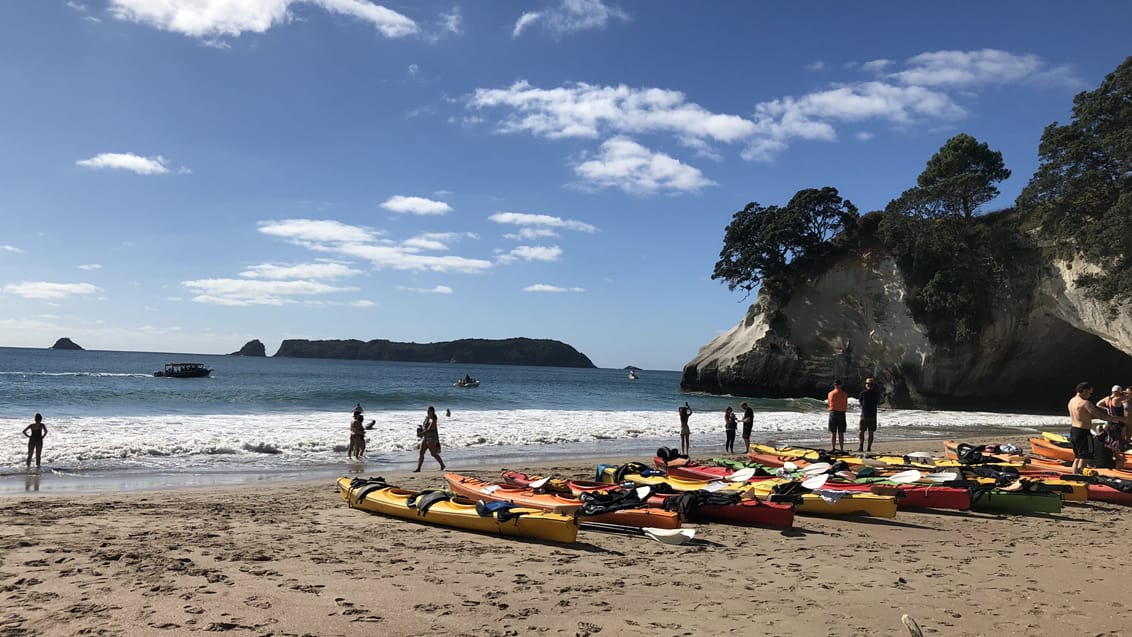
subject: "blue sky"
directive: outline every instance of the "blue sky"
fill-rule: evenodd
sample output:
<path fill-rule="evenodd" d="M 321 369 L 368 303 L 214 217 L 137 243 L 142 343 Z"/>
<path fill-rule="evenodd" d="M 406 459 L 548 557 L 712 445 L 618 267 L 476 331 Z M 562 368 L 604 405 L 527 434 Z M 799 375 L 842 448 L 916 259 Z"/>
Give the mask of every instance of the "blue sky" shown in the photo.
<path fill-rule="evenodd" d="M 376 3 L 354 0 L 9 0 L 0 11 L 0 346 L 46 347 L 65 335 L 88 349 L 227 353 L 258 337 L 272 354 L 284 338 L 350 338 L 424 342 L 522 336 L 563 340 L 603 367 L 679 369 L 710 339 L 738 323 L 750 301 L 710 277 L 729 218 L 749 201 L 783 205 L 800 188 L 834 186 L 864 212 L 881 208 L 913 183 L 927 160 L 949 138 L 964 131 L 1002 152 L 1013 175 L 991 207 L 1010 204 L 1036 168 L 1041 129 L 1070 117 L 1073 95 L 1094 87 L 1128 55 L 1132 4 L 1125 2 L 791 2 L 620 2 L 589 0 Z"/>

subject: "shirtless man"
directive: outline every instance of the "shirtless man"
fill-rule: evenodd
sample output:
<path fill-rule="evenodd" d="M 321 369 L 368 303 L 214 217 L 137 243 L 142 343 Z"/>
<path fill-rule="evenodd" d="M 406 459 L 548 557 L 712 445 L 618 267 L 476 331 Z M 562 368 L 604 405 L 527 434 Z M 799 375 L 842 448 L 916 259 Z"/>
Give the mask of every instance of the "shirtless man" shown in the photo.
<path fill-rule="evenodd" d="M 1091 430 L 1093 420 L 1102 420 L 1126 423 L 1126 417 L 1108 414 L 1090 401 L 1093 391 L 1092 386 L 1087 382 L 1081 382 L 1076 387 L 1076 394 L 1068 403 L 1068 412 L 1071 419 L 1070 441 L 1074 451 L 1074 460 L 1072 467 L 1073 473 L 1080 473 L 1087 461 L 1092 455 L 1090 446 Z"/>

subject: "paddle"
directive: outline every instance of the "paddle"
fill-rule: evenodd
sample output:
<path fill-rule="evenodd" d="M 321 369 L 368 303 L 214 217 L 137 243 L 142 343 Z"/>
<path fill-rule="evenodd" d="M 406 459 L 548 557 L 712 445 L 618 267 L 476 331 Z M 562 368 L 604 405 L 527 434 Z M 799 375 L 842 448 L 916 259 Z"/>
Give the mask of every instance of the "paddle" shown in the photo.
<path fill-rule="evenodd" d="M 548 476 L 529 483 L 528 487 L 532 489 L 538 489 L 544 486 L 551 478 Z"/>
<path fill-rule="evenodd" d="M 798 466 L 794 463 L 790 461 L 783 462 L 782 468 L 789 472 L 794 472 L 798 470 Z"/>
<path fill-rule="evenodd" d="M 915 469 L 911 469 L 887 477 L 888 481 L 904 484 L 915 482 L 921 479 L 922 475 L 920 471 Z"/>
<path fill-rule="evenodd" d="M 733 482 L 747 482 L 755 475 L 756 471 L 754 468 L 744 468 L 736 471 L 727 476 L 727 480 Z"/>
<path fill-rule="evenodd" d="M 665 544 L 675 545 L 684 544 L 692 540 L 695 534 L 695 529 L 665 529 L 649 527 L 637 527 L 612 524 L 589 522 L 583 522 L 580 527 L 584 530 L 590 530 L 600 532 L 633 535 L 641 535 Z"/>
<path fill-rule="evenodd" d="M 959 474 L 956 472 L 939 472 L 935 473 L 931 473 L 923 476 L 923 479 L 928 481 L 940 483 L 953 481 L 959 478 Z"/>
<path fill-rule="evenodd" d="M 826 474 L 821 474 L 804 480 L 801 484 L 801 486 L 812 491 L 821 488 L 827 481 L 830 475 Z"/>
<path fill-rule="evenodd" d="M 818 462 L 801 469 L 801 474 L 808 476 L 815 476 L 827 472 L 831 466 L 829 462 Z"/>

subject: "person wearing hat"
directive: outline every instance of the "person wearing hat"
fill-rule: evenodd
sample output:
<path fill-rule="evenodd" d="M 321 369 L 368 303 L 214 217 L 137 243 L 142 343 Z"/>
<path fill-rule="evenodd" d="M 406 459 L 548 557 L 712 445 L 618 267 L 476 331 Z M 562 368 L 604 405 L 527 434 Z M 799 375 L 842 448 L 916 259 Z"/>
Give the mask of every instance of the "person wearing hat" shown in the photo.
<path fill-rule="evenodd" d="M 844 454 L 844 436 L 846 429 L 846 413 L 848 405 L 848 394 L 842 389 L 840 380 L 834 380 L 833 389 L 828 393 L 827 398 L 829 413 L 829 430 L 831 434 L 831 451 L 841 450 Z"/>
<path fill-rule="evenodd" d="M 1128 441 L 1128 433 L 1123 423 L 1109 420 L 1099 437 L 1100 441 L 1112 451 L 1115 469 L 1124 469 L 1124 451 Z M 1119 385 L 1114 385 L 1109 395 L 1097 402 L 1097 407 L 1105 410 L 1109 415 L 1125 416 L 1125 400 L 1124 389 Z"/>
<path fill-rule="evenodd" d="M 1081 382 L 1076 387 L 1076 394 L 1068 403 L 1068 412 L 1071 420 L 1070 439 L 1074 453 L 1074 461 L 1072 467 L 1073 473 L 1080 473 L 1088 459 L 1092 457 L 1091 440 L 1092 421 L 1096 419 L 1126 423 L 1126 417 L 1107 413 L 1090 401 L 1093 391 L 1091 384 L 1087 382 Z"/>
<path fill-rule="evenodd" d="M 858 397 L 861 410 L 859 424 L 860 428 L 858 452 L 871 452 L 874 436 L 877 426 L 877 411 L 879 404 L 880 396 L 878 391 L 875 387 L 875 379 L 870 377 L 865 379 L 865 387 Z"/>

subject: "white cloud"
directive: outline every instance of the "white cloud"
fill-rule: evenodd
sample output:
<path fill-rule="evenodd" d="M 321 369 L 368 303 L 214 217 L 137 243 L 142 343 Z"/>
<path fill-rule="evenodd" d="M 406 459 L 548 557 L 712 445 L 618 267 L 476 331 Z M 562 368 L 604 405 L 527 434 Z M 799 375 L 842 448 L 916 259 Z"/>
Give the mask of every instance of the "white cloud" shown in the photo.
<path fill-rule="evenodd" d="M 533 261 L 552 262 L 558 261 L 563 251 L 557 246 L 518 246 L 506 254 L 499 257 L 499 263 L 511 263 L 517 260 L 523 260 L 529 262 Z"/>
<path fill-rule="evenodd" d="M 525 227 L 521 234 L 528 236 L 555 236 L 553 229 L 558 228 L 590 233 L 596 232 L 596 228 L 588 223 L 548 215 L 512 212 L 499 212 L 490 216 L 489 220 L 497 223 L 515 225 Z"/>
<path fill-rule="evenodd" d="M 262 33 L 275 26 L 291 20 L 290 7 L 294 4 L 310 4 L 331 12 L 348 16 L 369 24 L 385 37 L 395 38 L 416 34 L 421 28 L 411 19 L 386 7 L 364 0 L 111 0 L 109 10 L 117 19 L 145 24 L 164 30 L 202 39 L 238 36 L 245 32 Z"/>
<path fill-rule="evenodd" d="M 0 251 L 17 253 L 21 253 L 24 251 L 17 247 L 9 245 L 0 245 Z"/>
<path fill-rule="evenodd" d="M 377 305 L 373 301 L 367 300 L 359 300 L 348 303 L 349 306 L 363 308 L 374 307 Z"/>
<path fill-rule="evenodd" d="M 328 262 L 320 262 L 285 266 L 272 264 L 263 264 L 252 266 L 240 273 L 241 277 L 253 279 L 280 280 L 295 279 L 340 279 L 357 274 L 361 272 L 342 263 Z"/>
<path fill-rule="evenodd" d="M 669 133 L 689 138 L 731 142 L 748 137 L 755 132 L 755 124 L 741 116 L 713 113 L 694 103 L 688 103 L 683 92 L 652 88 L 632 88 L 625 86 L 597 86 L 584 83 L 575 83 L 552 89 L 535 88 L 525 81 L 519 81 L 504 89 L 476 89 L 468 101 L 468 106 L 475 109 L 510 108 L 515 112 L 500 121 L 499 130 L 506 133 L 524 132 L 553 139 L 578 137 L 597 138 L 606 133 Z"/>
<path fill-rule="evenodd" d="M 331 220 L 287 219 L 288 220 L 260 222 L 258 232 L 302 243 L 330 243 L 363 242 L 376 240 L 380 233 L 368 229 Z"/>
<path fill-rule="evenodd" d="M 453 288 L 443 285 L 438 285 L 432 288 L 419 288 L 399 286 L 398 289 L 423 294 L 441 294 L 448 295 L 453 293 Z"/>
<path fill-rule="evenodd" d="M 164 174 L 170 172 L 165 158 L 161 156 L 145 157 L 129 153 L 101 153 L 91 158 L 76 161 L 76 165 L 94 169 L 117 169 L 128 170 L 141 175 Z"/>
<path fill-rule="evenodd" d="M 418 75 L 419 71 L 419 65 L 415 64 L 410 64 L 408 67 L 408 73 L 409 77 L 414 78 Z"/>
<path fill-rule="evenodd" d="M 864 131 L 860 131 L 855 134 L 856 138 L 861 141 L 866 141 L 870 140 L 874 138 L 874 134 L 870 132 Z"/>
<path fill-rule="evenodd" d="M 812 62 L 806 65 L 806 69 L 812 71 L 822 71 L 825 67 L 825 63 L 820 60 Z"/>
<path fill-rule="evenodd" d="M 455 7 L 447 12 L 442 12 L 440 16 L 440 31 L 445 34 L 462 35 L 463 31 L 462 15 L 459 7 Z"/>
<path fill-rule="evenodd" d="M 295 297 L 309 296 L 342 292 L 357 291 L 352 287 L 338 287 L 310 281 L 289 281 L 230 279 L 202 279 L 183 281 L 181 285 L 196 295 L 191 301 L 201 303 L 232 306 L 275 305 L 296 302 Z"/>
<path fill-rule="evenodd" d="M 4 285 L 0 290 L 4 293 L 13 295 L 32 300 L 55 300 L 73 296 L 93 294 L 100 291 L 100 287 L 87 283 L 23 282 L 21 283 Z"/>
<path fill-rule="evenodd" d="M 399 213 L 408 213 L 422 215 L 442 215 L 452 211 L 451 206 L 447 203 L 420 197 L 396 195 L 379 205 L 385 209 Z"/>
<path fill-rule="evenodd" d="M 98 270 L 103 267 L 99 264 L 84 264 L 77 266 L 79 270 L 91 271 Z"/>
<path fill-rule="evenodd" d="M 575 287 L 567 288 L 539 283 L 541 284 L 534 284 L 523 288 L 523 292 L 563 293 L 568 292 L 584 292 L 585 290 L 579 287 Z"/>
<path fill-rule="evenodd" d="M 907 85 L 945 87 L 969 87 L 983 85 L 998 85 L 1027 82 L 1034 83 L 1057 83 L 1075 86 L 1081 83 L 1066 66 L 1051 68 L 1038 56 L 1031 54 L 1016 54 L 996 49 L 984 49 L 975 51 L 960 51 L 948 50 L 923 53 L 908 59 L 905 70 L 893 73 L 889 77 Z"/>
<path fill-rule="evenodd" d="M 512 35 L 516 38 L 533 25 L 540 25 L 554 36 L 585 30 L 605 27 L 612 18 L 629 21 L 629 16 L 618 8 L 605 5 L 602 0 L 562 0 L 559 5 L 544 11 L 524 13 L 516 22 Z"/>
<path fill-rule="evenodd" d="M 557 237 L 558 233 L 554 230 L 550 228 L 527 228 L 522 228 L 516 233 L 505 233 L 502 238 L 513 240 L 530 240 L 546 238 Z"/>
<path fill-rule="evenodd" d="M 587 186 L 599 188 L 616 187 L 627 193 L 639 195 L 663 192 L 677 192 L 696 191 L 715 184 L 697 169 L 663 153 L 654 152 L 626 137 L 619 136 L 603 142 L 598 157 L 575 165 L 575 173 L 584 179 Z"/>

